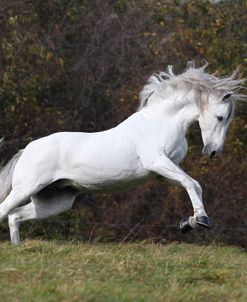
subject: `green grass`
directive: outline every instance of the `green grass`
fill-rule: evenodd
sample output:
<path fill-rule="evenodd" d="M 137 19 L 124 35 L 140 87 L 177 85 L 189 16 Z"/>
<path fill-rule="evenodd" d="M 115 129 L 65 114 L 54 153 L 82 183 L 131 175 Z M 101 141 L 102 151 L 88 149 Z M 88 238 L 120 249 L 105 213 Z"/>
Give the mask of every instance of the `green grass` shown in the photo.
<path fill-rule="evenodd" d="M 233 247 L 213 246 L 203 246 L 175 243 L 167 245 L 162 245 L 143 243 L 137 244 L 89 244 L 70 242 L 66 243 L 39 241 L 27 241 L 21 245 L 16 247 L 6 243 L 0 244 L 0 302 L 25 301 L 70 301 L 112 301 L 116 302 L 125 301 L 200 301 L 247 301 L 247 255 L 243 250 Z"/>

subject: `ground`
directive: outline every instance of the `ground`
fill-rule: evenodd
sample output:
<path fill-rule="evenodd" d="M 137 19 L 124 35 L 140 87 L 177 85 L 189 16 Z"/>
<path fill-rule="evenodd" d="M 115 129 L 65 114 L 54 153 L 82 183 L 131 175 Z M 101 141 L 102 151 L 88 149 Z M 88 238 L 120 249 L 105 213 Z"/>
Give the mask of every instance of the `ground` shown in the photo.
<path fill-rule="evenodd" d="M 102 302 L 143 301 L 201 301 L 247 301 L 247 253 L 240 248 L 215 245 L 204 246 L 175 243 L 164 245 L 144 242 L 140 243 L 104 244 L 90 244 L 79 242 L 35 241 L 27 241 L 19 246 L 12 246 L 8 243 L 0 243 L 0 301 L 4 302 L 21 301 L 71 302 L 76 301 L 97 301 Z"/>

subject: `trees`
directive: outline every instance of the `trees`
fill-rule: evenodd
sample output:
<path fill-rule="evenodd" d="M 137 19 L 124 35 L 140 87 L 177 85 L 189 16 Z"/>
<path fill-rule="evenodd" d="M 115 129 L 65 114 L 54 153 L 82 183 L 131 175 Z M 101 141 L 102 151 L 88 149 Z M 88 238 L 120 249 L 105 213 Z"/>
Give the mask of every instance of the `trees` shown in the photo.
<path fill-rule="evenodd" d="M 239 67 L 242 75 L 246 76 L 247 53 L 246 34 L 247 17 L 244 13 L 247 1 L 222 1 L 215 3 L 211 1 L 130 1 L 124 0 L 112 1 L 108 0 L 72 1 L 63 0 L 35 1 L 10 1 L 2 0 L 0 11 L 0 39 L 1 43 L 0 56 L 0 122 L 1 136 L 6 137 L 6 145 L 0 151 L 1 158 L 6 161 L 16 150 L 35 138 L 54 132 L 66 130 L 77 131 L 97 131 L 112 127 L 136 110 L 138 103 L 138 93 L 150 74 L 165 69 L 167 64 L 174 64 L 177 72 L 181 71 L 189 59 L 201 63 L 204 58 L 210 63 L 209 69 L 224 75 Z M 242 208 L 246 194 L 244 190 L 246 163 L 247 124 L 245 106 L 239 106 L 237 117 L 230 128 L 225 153 L 219 162 L 209 162 L 200 156 L 201 143 L 198 129 L 194 128 L 189 132 L 190 151 L 184 165 L 204 186 L 205 198 L 210 201 L 211 212 L 215 213 L 216 222 L 221 224 L 221 216 L 225 217 L 224 224 L 235 223 L 242 226 L 247 213 Z M 182 212 L 189 211 L 189 203 L 181 200 L 188 199 L 180 189 L 150 184 L 145 189 L 141 188 L 124 195 L 97 197 L 100 205 L 81 210 L 97 218 L 100 223 L 138 224 L 143 218 L 153 227 L 146 228 L 143 236 L 160 234 L 160 228 L 154 225 L 177 222 Z M 121 227 L 108 231 L 106 227 L 103 232 L 109 237 L 124 237 L 127 230 Z M 227 198 L 231 200 L 229 205 L 237 214 L 220 208 Z M 92 236 L 99 236 L 100 230 Z"/>

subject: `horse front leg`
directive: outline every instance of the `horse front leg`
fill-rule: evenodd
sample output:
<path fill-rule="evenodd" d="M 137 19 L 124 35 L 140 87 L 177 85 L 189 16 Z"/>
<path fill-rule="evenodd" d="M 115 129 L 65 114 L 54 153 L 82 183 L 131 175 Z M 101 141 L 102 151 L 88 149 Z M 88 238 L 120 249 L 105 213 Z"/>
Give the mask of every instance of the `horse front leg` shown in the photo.
<path fill-rule="evenodd" d="M 189 231 L 194 228 L 201 227 L 207 229 L 211 227 L 210 221 L 204 207 L 202 199 L 202 190 L 200 184 L 195 180 L 184 172 L 181 168 L 176 165 L 164 154 L 162 154 L 155 158 L 149 163 L 145 165 L 146 169 L 147 169 L 160 175 L 167 179 L 179 184 L 183 186 L 186 190 L 190 198 L 194 211 L 194 215 L 190 217 L 186 220 L 181 221 L 180 228 L 183 233 L 187 233 Z"/>

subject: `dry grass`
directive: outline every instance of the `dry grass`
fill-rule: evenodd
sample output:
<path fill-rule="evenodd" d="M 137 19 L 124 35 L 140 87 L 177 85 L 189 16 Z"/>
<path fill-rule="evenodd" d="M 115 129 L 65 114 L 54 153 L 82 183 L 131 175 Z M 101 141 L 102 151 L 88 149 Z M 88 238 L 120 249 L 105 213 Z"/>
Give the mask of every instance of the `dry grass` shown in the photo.
<path fill-rule="evenodd" d="M 247 254 L 242 250 L 234 247 L 210 246 L 201 246 L 175 243 L 167 245 L 162 245 L 142 243 L 136 244 L 87 244 L 72 242 L 66 243 L 39 241 L 28 241 L 18 247 L 14 247 L 7 243 L 2 243 L 0 253 L 0 301 L 4 302 L 21 301 L 97 301 L 101 302 L 108 301 L 187 301 L 247 301 Z"/>

